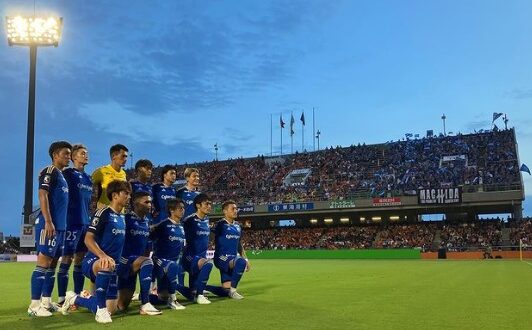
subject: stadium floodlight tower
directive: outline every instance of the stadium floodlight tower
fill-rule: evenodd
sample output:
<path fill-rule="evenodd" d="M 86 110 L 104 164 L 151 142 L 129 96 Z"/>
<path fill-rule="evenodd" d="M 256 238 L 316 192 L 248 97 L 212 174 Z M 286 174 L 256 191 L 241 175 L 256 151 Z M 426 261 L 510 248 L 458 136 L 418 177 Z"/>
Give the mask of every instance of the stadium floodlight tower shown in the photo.
<path fill-rule="evenodd" d="M 34 147 L 35 98 L 35 92 L 37 49 L 40 46 L 58 46 L 62 31 L 63 22 L 62 18 L 55 17 L 19 16 L 6 17 L 6 25 L 7 37 L 9 46 L 28 46 L 30 49 L 30 66 L 29 87 L 28 110 L 26 156 L 25 187 L 24 216 L 24 223 L 29 223 L 29 217 L 32 212 L 33 198 L 33 185 Z"/>

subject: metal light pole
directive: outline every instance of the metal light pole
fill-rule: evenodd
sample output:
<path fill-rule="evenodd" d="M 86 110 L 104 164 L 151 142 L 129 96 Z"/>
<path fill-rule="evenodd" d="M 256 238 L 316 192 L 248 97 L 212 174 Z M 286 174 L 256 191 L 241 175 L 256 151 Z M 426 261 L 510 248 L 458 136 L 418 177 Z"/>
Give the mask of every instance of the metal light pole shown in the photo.
<path fill-rule="evenodd" d="M 35 103 L 36 75 L 37 47 L 42 46 L 58 46 L 62 30 L 62 18 L 48 17 L 46 18 L 33 16 L 29 17 L 15 16 L 17 17 L 6 17 L 6 25 L 8 44 L 10 46 L 29 46 L 30 50 L 30 64 L 27 131 L 26 154 L 25 188 L 24 211 L 24 223 L 28 225 L 33 205 L 33 177 L 34 155 Z"/>
<path fill-rule="evenodd" d="M 218 158 L 218 147 L 217 142 L 214 146 L 215 152 L 215 159 L 217 162 Z"/>
<path fill-rule="evenodd" d="M 321 133 L 319 129 L 318 129 L 316 133 L 317 145 L 317 149 L 319 152 L 320 148 L 320 137 Z"/>
<path fill-rule="evenodd" d="M 445 137 L 446 135 L 446 122 L 445 124 L 446 117 L 444 113 L 441 118 L 443 122 L 443 132 Z"/>

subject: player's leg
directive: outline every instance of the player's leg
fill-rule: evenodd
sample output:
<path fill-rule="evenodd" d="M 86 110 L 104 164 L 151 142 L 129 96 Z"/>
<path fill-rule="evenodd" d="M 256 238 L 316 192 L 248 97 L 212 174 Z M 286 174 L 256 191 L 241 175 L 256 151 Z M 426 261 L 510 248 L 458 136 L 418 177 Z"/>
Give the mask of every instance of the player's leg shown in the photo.
<path fill-rule="evenodd" d="M 83 259 L 85 255 L 88 250 L 84 242 L 84 240 L 86 233 L 86 228 L 82 228 L 80 236 L 76 248 L 74 256 L 73 265 L 73 273 L 72 273 L 74 285 L 74 292 L 79 295 L 83 289 L 84 283 L 84 277 L 81 264 Z"/>
<path fill-rule="evenodd" d="M 28 311 L 28 315 L 32 316 L 45 317 L 53 315 L 41 304 L 41 299 L 45 278 L 48 268 L 49 268 L 53 258 L 45 253 L 48 253 L 48 249 L 45 243 L 44 229 L 42 229 L 37 237 L 37 248 L 38 254 L 36 266 L 32 273 L 31 280 L 31 302 Z"/>
<path fill-rule="evenodd" d="M 231 270 L 231 278 L 229 296 L 234 299 L 243 299 L 244 297 L 237 292 L 237 287 L 244 273 L 247 266 L 247 262 L 243 257 L 238 257 L 233 259 L 229 263 L 229 267 Z"/>
<path fill-rule="evenodd" d="M 231 284 L 231 271 L 229 265 L 230 260 L 224 256 L 224 258 L 217 257 L 214 259 L 214 263 L 215 267 L 219 269 L 220 273 L 222 286 L 218 286 L 208 285 L 206 286 L 206 290 L 220 297 L 229 297 L 229 291 Z"/>
<path fill-rule="evenodd" d="M 131 269 L 134 274 L 138 274 L 139 278 L 140 290 L 140 302 L 141 300 L 140 314 L 145 315 L 158 315 L 162 313 L 162 312 L 158 310 L 150 303 L 149 299 L 150 289 L 152 281 L 153 268 L 154 264 L 151 258 L 143 256 L 139 256 L 133 261 Z"/>
<path fill-rule="evenodd" d="M 202 294 L 207 284 L 213 266 L 212 261 L 204 258 L 195 257 L 192 263 L 194 278 L 195 298 L 195 302 L 199 304 L 208 304 L 212 303 Z"/>
<path fill-rule="evenodd" d="M 69 270 L 72 263 L 73 257 L 81 235 L 81 231 L 73 228 L 69 228 L 66 232 L 63 251 L 62 252 L 61 261 L 57 275 L 58 302 L 59 306 L 64 302 L 69 280 Z"/>
<path fill-rule="evenodd" d="M 178 263 L 171 261 L 169 261 L 164 269 L 168 286 L 168 292 L 169 296 L 167 304 L 171 309 L 177 310 L 186 309 L 177 300 L 176 292 L 179 285 L 180 287 L 180 293 L 184 295 L 188 299 L 193 298 L 189 290 L 183 286 L 178 284 L 178 276 L 180 272 L 180 267 Z"/>
<path fill-rule="evenodd" d="M 50 256 L 53 258 L 46 272 L 42 292 L 41 302 L 44 307 L 53 312 L 57 311 L 59 309 L 52 303 L 51 296 L 55 282 L 55 276 L 58 260 L 63 252 L 65 232 L 63 231 L 56 231 L 55 237 L 51 240 L 50 245 L 52 247 L 51 251 L 49 248 Z"/>

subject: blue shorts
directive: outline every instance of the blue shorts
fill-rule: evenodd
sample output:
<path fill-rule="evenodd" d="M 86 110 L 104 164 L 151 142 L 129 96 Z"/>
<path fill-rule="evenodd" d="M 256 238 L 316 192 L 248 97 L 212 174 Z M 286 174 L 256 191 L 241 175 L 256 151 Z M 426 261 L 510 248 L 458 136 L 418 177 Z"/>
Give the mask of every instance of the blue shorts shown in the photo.
<path fill-rule="evenodd" d="M 222 283 L 226 282 L 231 281 L 232 277 L 232 270 L 230 267 L 230 263 L 231 261 L 236 259 L 237 255 L 221 255 L 219 256 L 215 256 L 214 261 L 214 265 L 219 269 Z"/>
<path fill-rule="evenodd" d="M 186 270 L 190 275 L 194 275 L 199 272 L 198 265 L 199 260 L 202 259 L 206 259 L 206 257 L 199 256 L 195 255 L 197 256 L 183 256 L 182 259 L 182 263 L 184 270 Z"/>
<path fill-rule="evenodd" d="M 95 282 L 96 276 L 93 272 L 93 265 L 99 258 L 94 256 L 92 257 L 85 256 L 82 262 L 82 271 L 85 277 L 87 277 L 93 283 Z M 113 300 L 117 299 L 118 295 L 117 282 L 117 276 L 115 273 L 111 278 L 111 279 L 107 293 L 106 298 L 108 300 Z"/>
<path fill-rule="evenodd" d="M 54 258 L 59 258 L 62 254 L 64 243 L 65 231 L 58 231 L 56 230 L 55 234 L 51 239 L 46 237 L 44 228 L 44 224 L 40 224 L 36 226 L 36 247 L 37 253 L 41 253 L 49 257 Z"/>
<path fill-rule="evenodd" d="M 84 241 L 87 230 L 87 226 L 77 227 L 67 228 L 65 235 L 65 242 L 63 251 L 62 256 L 71 256 L 79 252 L 86 252 L 88 251 L 85 245 Z"/>
<path fill-rule="evenodd" d="M 127 289 L 134 291 L 136 287 L 136 282 L 137 274 L 132 274 L 132 265 L 139 256 L 131 256 L 127 258 L 121 257 L 119 263 L 117 267 L 118 285 L 118 290 Z"/>

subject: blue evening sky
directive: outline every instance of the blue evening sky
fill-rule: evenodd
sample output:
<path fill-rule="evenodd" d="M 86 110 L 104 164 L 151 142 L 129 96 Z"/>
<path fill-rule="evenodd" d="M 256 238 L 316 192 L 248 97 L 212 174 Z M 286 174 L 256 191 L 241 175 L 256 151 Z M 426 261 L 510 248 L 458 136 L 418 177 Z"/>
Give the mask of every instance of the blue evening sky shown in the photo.
<path fill-rule="evenodd" d="M 270 153 L 270 119 L 273 114 L 273 153 L 280 153 L 279 114 L 288 124 L 291 111 L 296 119 L 293 151 L 301 150 L 301 110 L 306 114 L 305 148 L 312 150 L 312 108 L 316 108 L 316 127 L 322 132 L 320 146 L 376 143 L 403 138 L 405 133 L 424 134 L 429 128 L 438 133 L 443 130 L 441 116 L 445 112 L 447 131 L 466 133 L 491 128 L 492 112 L 504 112 L 509 116 L 509 125 L 516 128 L 521 162 L 532 166 L 532 1 L 465 0 L 417 1 L 412 0 L 324 1 L 227 1 L 66 1 L 36 1 L 36 14 L 54 14 L 64 18 L 64 33 L 58 48 L 40 48 L 38 52 L 35 174 L 50 162 L 46 151 L 52 141 L 62 139 L 86 144 L 90 152 L 88 171 L 109 162 L 108 147 L 116 143 L 127 144 L 136 159 L 148 158 L 159 164 L 212 160 L 217 142 L 221 159 Z M 8 47 L 3 27 L 4 42 L 0 42 L 0 170 L 2 218 L 0 228 L 5 234 L 19 234 L 23 203 L 29 60 L 28 47 Z M 0 15 L 33 14 L 34 1 L 0 1 Z M 283 152 L 290 151 L 290 138 L 285 128 Z M 523 174 L 528 194 L 532 189 L 532 178 Z M 532 205 L 528 196 L 524 214 L 531 214 Z"/>

